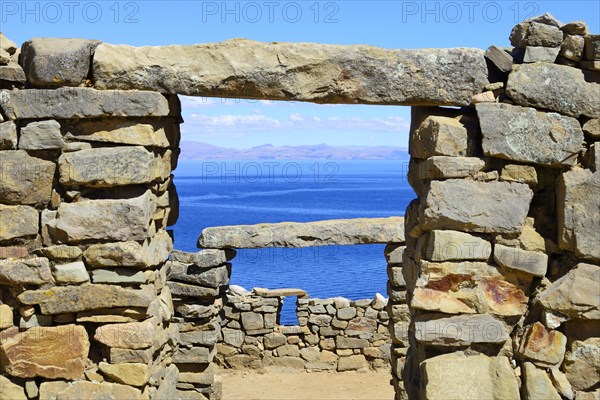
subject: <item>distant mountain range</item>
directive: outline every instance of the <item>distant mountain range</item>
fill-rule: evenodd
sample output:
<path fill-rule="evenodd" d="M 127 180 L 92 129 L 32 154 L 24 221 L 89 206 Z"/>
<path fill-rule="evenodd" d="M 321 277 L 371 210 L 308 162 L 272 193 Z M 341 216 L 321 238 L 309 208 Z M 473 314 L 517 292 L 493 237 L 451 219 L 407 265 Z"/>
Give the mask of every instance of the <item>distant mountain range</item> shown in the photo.
<path fill-rule="evenodd" d="M 379 146 L 331 146 L 326 144 L 291 146 L 276 146 L 267 144 L 247 149 L 237 149 L 222 147 L 200 142 L 188 141 L 182 141 L 180 145 L 181 151 L 180 160 L 212 160 L 216 159 L 227 160 L 288 159 L 298 160 L 307 159 L 366 160 L 394 160 L 407 158 L 407 149 L 401 147 Z"/>

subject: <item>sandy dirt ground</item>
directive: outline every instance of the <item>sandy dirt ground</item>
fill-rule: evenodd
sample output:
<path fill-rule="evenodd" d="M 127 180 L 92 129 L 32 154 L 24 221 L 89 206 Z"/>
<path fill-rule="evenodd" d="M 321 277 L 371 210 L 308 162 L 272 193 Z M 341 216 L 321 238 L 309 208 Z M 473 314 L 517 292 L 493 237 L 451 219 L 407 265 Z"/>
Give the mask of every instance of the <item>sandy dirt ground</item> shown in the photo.
<path fill-rule="evenodd" d="M 223 380 L 223 400 L 392 400 L 394 396 L 393 388 L 390 384 L 390 373 L 386 371 L 358 373 L 354 372 L 337 373 L 319 372 L 308 373 L 304 372 L 295 373 L 271 372 L 263 374 L 257 372 L 221 370 L 217 373 Z"/>

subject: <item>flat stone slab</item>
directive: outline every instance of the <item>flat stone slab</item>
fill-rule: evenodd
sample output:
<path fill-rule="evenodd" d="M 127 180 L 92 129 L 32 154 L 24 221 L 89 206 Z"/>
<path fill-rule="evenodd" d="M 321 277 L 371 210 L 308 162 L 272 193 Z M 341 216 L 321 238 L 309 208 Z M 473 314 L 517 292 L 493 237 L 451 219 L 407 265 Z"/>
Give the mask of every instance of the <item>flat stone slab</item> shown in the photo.
<path fill-rule="evenodd" d="M 308 297 L 307 292 L 301 289 L 293 288 L 285 288 L 271 289 L 255 287 L 252 291 L 257 295 L 263 297 L 284 297 L 289 296 Z"/>
<path fill-rule="evenodd" d="M 483 104 L 476 105 L 478 115 L 483 136 L 482 143 L 484 154 L 494 157 L 555 167 L 576 165 L 579 152 L 583 150 L 583 132 L 579 123 L 575 118 L 563 116 L 557 113 L 550 113 L 540 112 L 533 108 L 493 103 Z"/>
<path fill-rule="evenodd" d="M 514 66 L 507 83 L 506 93 L 517 105 L 528 106 L 556 111 L 562 114 L 578 118 L 581 115 L 593 118 L 600 116 L 600 73 L 582 70 L 562 65 L 547 63 L 534 63 Z"/>
<path fill-rule="evenodd" d="M 170 113 L 167 99 L 160 93 L 136 90 L 126 91 L 101 91 L 90 88 L 74 87 L 69 88 L 65 87 L 57 89 L 29 89 L 13 91 L 4 90 L 0 91 L 0 106 L 8 118 L 12 120 L 19 119 L 68 119 L 102 117 L 125 117 L 166 116 Z"/>
<path fill-rule="evenodd" d="M 487 69 L 483 51 L 478 49 L 443 49 L 391 50 L 361 45 L 346 46 L 305 43 L 264 43 L 241 39 L 234 39 L 225 42 L 184 46 L 137 47 L 102 43 L 96 48 L 93 63 L 94 84 L 97 89 L 139 89 L 186 95 L 304 101 L 320 103 L 343 103 L 427 105 L 469 105 L 473 95 L 479 93 L 487 81 Z"/>
<path fill-rule="evenodd" d="M 198 240 L 198 248 L 254 248 L 277 247 L 304 247 L 332 245 L 376 244 L 399 243 L 404 242 L 404 217 L 391 217 L 389 218 L 363 218 L 339 220 L 330 220 L 302 223 L 288 222 L 269 224 L 245 225 L 210 227 L 203 230 Z"/>

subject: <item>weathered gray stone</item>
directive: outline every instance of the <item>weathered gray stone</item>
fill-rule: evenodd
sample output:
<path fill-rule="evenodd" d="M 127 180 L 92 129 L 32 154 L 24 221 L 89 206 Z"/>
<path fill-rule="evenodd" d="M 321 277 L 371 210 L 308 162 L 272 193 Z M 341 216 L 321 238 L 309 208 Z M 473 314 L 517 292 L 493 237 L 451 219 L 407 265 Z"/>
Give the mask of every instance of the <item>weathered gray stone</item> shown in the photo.
<path fill-rule="evenodd" d="M 433 261 L 466 260 L 487 260 L 491 254 L 492 248 L 490 242 L 480 238 L 463 232 L 447 230 L 433 230 L 429 235 L 425 252 L 425 256 L 428 260 Z"/>
<path fill-rule="evenodd" d="M 154 291 L 152 286 L 144 286 L 140 289 L 132 289 L 124 288 L 114 285 L 107 285 L 86 284 L 78 286 L 67 286 L 55 287 L 48 289 L 32 290 L 26 291 L 18 296 L 20 302 L 29 305 L 39 304 L 43 314 L 51 315 L 105 308 L 124 307 L 148 307 L 155 296 Z"/>
<path fill-rule="evenodd" d="M 57 89 L 29 89 L 14 91 L 0 90 L 0 105 L 9 119 L 64 119 L 102 117 L 108 116 L 115 117 L 126 117 L 165 116 L 169 115 L 169 107 L 167 99 L 159 93 L 143 91 L 117 91 L 97 90 L 89 88 L 70 88 L 66 87 Z"/>
<path fill-rule="evenodd" d="M 88 266 L 95 267 L 130 267 L 145 268 L 161 264 L 167 260 L 173 247 L 172 241 L 168 233 L 164 230 L 160 230 L 152 237 L 147 239 L 141 244 L 137 242 L 133 241 L 99 244 L 95 244 L 88 247 L 83 253 L 84 260 Z"/>
<path fill-rule="evenodd" d="M 474 232 L 480 232 L 515 233 L 520 231 L 525 221 L 533 194 L 527 185 L 518 183 L 506 182 L 479 182 L 454 179 L 443 181 L 432 181 L 425 201 L 424 220 L 426 227 Z"/>
<path fill-rule="evenodd" d="M 412 131 L 410 136 L 409 151 L 412 157 L 425 159 L 434 156 L 465 156 L 468 148 L 468 131 L 458 119 L 447 117 L 434 115 L 426 118 L 415 131 Z"/>
<path fill-rule="evenodd" d="M 42 121 L 31 122 L 21 128 L 20 132 L 19 149 L 30 150 L 45 150 L 60 149 L 65 145 L 62 137 L 60 124 L 56 121 L 52 120 L 46 120 Z"/>
<path fill-rule="evenodd" d="M 287 337 L 283 334 L 278 332 L 274 332 L 268 334 L 264 336 L 264 345 L 266 349 L 274 349 L 287 343 Z"/>
<path fill-rule="evenodd" d="M 233 97 L 342 103 L 469 105 L 472 97 L 487 83 L 487 71 L 482 50 L 464 49 L 388 50 L 367 46 L 345 46 L 302 43 L 263 43 L 239 39 L 219 43 L 188 46 L 149 47 L 102 44 L 96 49 L 93 64 L 93 73 L 96 87 L 102 89 L 118 89 L 133 88 L 188 95 Z"/>
<path fill-rule="evenodd" d="M 544 14 L 533 17 L 530 18 L 525 21 L 528 21 L 535 22 L 559 28 L 561 28 L 564 24 L 553 15 L 554 14 L 548 13 L 544 13 Z"/>
<path fill-rule="evenodd" d="M 357 338 L 353 338 L 342 336 L 336 336 L 335 339 L 337 349 L 357 349 L 369 347 L 369 341 L 366 339 Z"/>
<path fill-rule="evenodd" d="M 193 284 L 207 287 L 215 289 L 228 284 L 229 280 L 229 274 L 228 267 L 225 265 L 219 267 L 205 268 L 201 268 L 194 264 L 189 265 L 173 262 L 171 264 L 170 280 Z"/>
<path fill-rule="evenodd" d="M 232 256 L 228 256 L 226 251 L 217 249 L 206 249 L 193 253 L 185 252 L 176 250 L 172 252 L 172 260 L 182 263 L 194 264 L 195 265 L 202 268 L 209 268 L 221 265 L 234 257 Z"/>
<path fill-rule="evenodd" d="M 74 243 L 92 239 L 99 240 L 106 240 L 121 241 L 146 239 L 149 235 L 149 225 L 156 208 L 156 197 L 148 190 L 146 193 L 136 198 L 115 200 L 87 200 L 74 203 L 61 203 L 54 218 L 45 221 L 43 228 L 48 230 L 56 243 Z M 105 218 L 108 214 L 112 218 Z"/>
<path fill-rule="evenodd" d="M 523 384 L 524 393 L 527 399 L 561 400 L 560 396 L 554 387 L 547 373 L 543 370 L 536 368 L 535 365 L 529 362 L 525 362 L 523 365 L 524 385 Z"/>
<path fill-rule="evenodd" d="M 581 341 L 574 341 L 571 345 L 569 352 L 567 352 L 563 366 L 568 380 L 571 384 L 573 389 L 577 391 L 582 390 L 588 390 L 597 385 L 600 377 L 600 338 L 594 337 Z"/>
<path fill-rule="evenodd" d="M 0 339 L 0 358 L 3 362 L 3 370 L 14 376 L 24 378 L 42 377 L 52 379 L 65 379 L 74 380 L 83 378 L 84 369 L 90 346 L 88 335 L 84 327 L 76 325 L 65 325 L 57 327 L 37 327 L 21 332 L 15 327 L 2 332 Z"/>
<path fill-rule="evenodd" d="M 198 347 L 186 348 L 180 347 L 173 355 L 171 360 L 175 363 L 194 363 L 201 364 L 208 363 L 212 362 L 213 358 L 216 354 L 216 347 L 213 346 L 212 348 L 204 347 Z"/>
<path fill-rule="evenodd" d="M 17 145 L 17 133 L 16 124 L 10 120 L 6 122 L 0 123 L 0 150 L 9 150 L 16 149 Z"/>
<path fill-rule="evenodd" d="M 329 220 L 303 223 L 283 222 L 285 223 L 210 227 L 203 230 L 198 241 L 198 247 L 221 249 L 226 248 L 252 248 L 275 247 L 303 247 L 329 245 L 370 244 L 396 242 L 404 242 L 404 219 L 400 217 L 392 217 L 388 218 L 362 218 L 342 220 Z"/>
<path fill-rule="evenodd" d="M 39 226 L 39 214 L 33 207 L 25 206 L 9 206 L 0 204 L 0 242 L 10 240 L 16 238 L 34 236 L 38 234 Z"/>
<path fill-rule="evenodd" d="M 512 68 L 513 62 L 513 57 L 508 53 L 499 47 L 492 45 L 486 50 L 485 57 L 491 61 L 501 72 L 510 72 Z"/>
<path fill-rule="evenodd" d="M 24 150 L 8 150 L 6 151 L 0 151 L 0 174 L 3 178 L 0 181 L 0 202 L 11 204 L 23 204 L 34 205 L 38 203 L 47 203 L 51 199 L 52 185 L 56 165 L 52 162 L 29 156 Z"/>
<path fill-rule="evenodd" d="M 167 284 L 171 291 L 172 295 L 179 297 L 192 297 L 205 298 L 216 297 L 219 292 L 219 288 L 209 288 L 177 282 L 168 281 Z"/>
<path fill-rule="evenodd" d="M 589 170 L 576 168 L 565 172 L 559 177 L 557 187 L 557 206 L 559 241 L 560 248 L 572 251 L 578 256 L 585 259 L 600 260 L 600 236 L 597 231 L 600 224 L 600 209 L 597 204 L 600 197 L 600 172 L 593 172 Z"/>
<path fill-rule="evenodd" d="M 264 328 L 264 322 L 263 315 L 258 313 L 248 312 L 242 312 L 241 315 L 242 326 L 243 326 L 245 330 L 253 330 L 260 329 Z"/>
<path fill-rule="evenodd" d="M 516 106 L 505 104 L 476 104 L 477 113 L 480 121 L 483 138 L 482 143 L 484 154 L 495 157 L 550 166 L 576 165 L 578 153 L 583 150 L 583 134 L 579 122 L 574 118 L 562 116 L 556 113 L 548 113 L 540 112 L 533 108 Z"/>
<path fill-rule="evenodd" d="M 576 35 L 566 35 L 561 46 L 559 54 L 564 57 L 570 60 L 577 61 L 581 61 L 583 54 L 585 41 L 583 37 Z"/>
<path fill-rule="evenodd" d="M 60 183 L 66 186 L 74 186 L 81 185 L 95 187 L 109 187 L 140 184 L 166 179 L 170 173 L 170 165 L 141 146 L 126 146 L 128 147 L 104 148 L 98 148 L 67 153 L 63 154 L 59 159 Z"/>
<path fill-rule="evenodd" d="M 34 38 L 22 44 L 21 63 L 26 73 L 28 82 L 34 87 L 47 87 L 78 86 L 87 80 L 90 69 L 90 65 L 93 52 L 99 41 L 74 38 L 70 39 L 56 38 Z"/>
<path fill-rule="evenodd" d="M 43 285 L 41 284 L 52 282 L 52 272 L 51 274 L 49 263 L 47 258 L 33 257 L 35 258 L 23 259 L 4 259 L 0 260 L 0 284 L 9 285 Z"/>
<path fill-rule="evenodd" d="M 523 62 L 526 63 L 545 62 L 550 63 L 554 63 L 560 51 L 561 47 L 545 47 L 531 46 L 527 46 L 524 53 Z"/>
<path fill-rule="evenodd" d="M 589 35 L 589 29 L 586 23 L 582 20 L 577 21 L 572 21 L 560 27 L 560 30 L 567 34 L 572 35 Z"/>
<path fill-rule="evenodd" d="M 482 354 L 468 355 L 461 352 L 445 354 L 430 358 L 421 363 L 420 367 L 423 381 L 423 399 L 430 400 L 463 399 L 519 399 L 519 385 L 516 377 L 512 370 L 508 358 L 504 357 L 488 357 Z"/>
<path fill-rule="evenodd" d="M 430 345 L 443 346 L 453 346 L 468 345 L 472 343 L 503 343 L 509 339 L 509 330 L 504 323 L 487 314 L 448 316 L 441 314 L 427 314 L 415 317 L 415 337 L 418 342 Z"/>
<path fill-rule="evenodd" d="M 1 32 L 0 33 L 0 49 L 1 49 L 12 55 L 17 51 L 18 47 L 16 43 L 8 38 Z"/>
<path fill-rule="evenodd" d="M 524 64 L 515 66 L 508 79 L 506 93 L 518 105 L 547 109 L 577 118 L 581 115 L 593 118 L 600 117 L 600 78 L 598 74 L 562 65 L 543 63 L 534 63 L 532 64 Z"/>
<path fill-rule="evenodd" d="M 110 269 L 112 270 L 100 269 L 92 270 L 92 279 L 93 283 L 124 284 L 143 284 L 148 282 L 149 276 L 142 271 L 122 268 Z"/>
<path fill-rule="evenodd" d="M 85 120 L 64 126 L 66 140 L 125 144 L 165 148 L 170 146 L 169 137 L 176 136 L 174 131 L 178 128 L 173 122 L 150 120 L 132 121 L 125 119 L 116 118 L 108 120 Z"/>
<path fill-rule="evenodd" d="M 563 39 L 563 34 L 556 25 L 549 25 L 531 20 L 527 20 L 516 25 L 513 29 L 510 35 L 510 40 L 512 45 L 518 48 L 524 48 L 528 46 L 555 47 L 559 47 Z"/>
<path fill-rule="evenodd" d="M 76 260 L 82 255 L 82 251 L 79 247 L 75 246 L 61 245 L 52 246 L 39 248 L 34 251 L 38 255 L 49 258 L 50 260 L 59 262 L 66 261 L 71 261 Z"/>
<path fill-rule="evenodd" d="M 538 251 L 530 251 L 515 247 L 510 247 L 499 244 L 494 245 L 494 259 L 500 266 L 524 272 L 531 275 L 541 277 L 545 276 L 548 266 L 548 255 Z"/>
<path fill-rule="evenodd" d="M 300 298 L 307 297 L 307 292 L 301 289 L 295 288 L 285 288 L 271 289 L 255 287 L 253 290 L 254 293 L 259 296 L 269 298 L 277 298 L 282 297 L 295 296 Z"/>
<path fill-rule="evenodd" d="M 4 84 L 8 82 L 12 83 L 15 87 L 21 87 L 26 81 L 25 73 L 19 65 L 11 61 L 8 65 L 0 65 L 0 81 L 5 81 Z"/>
<path fill-rule="evenodd" d="M 547 312 L 564 321 L 571 319 L 600 319 L 600 294 L 598 291 L 598 282 L 600 282 L 600 267 L 596 265 L 581 263 L 571 270 L 564 276 L 554 282 L 540 294 L 538 300 Z"/>
<path fill-rule="evenodd" d="M 595 139 L 599 139 L 600 137 L 600 118 L 593 118 L 595 119 L 590 119 L 585 122 L 582 126 L 582 130 L 593 138 Z"/>
<path fill-rule="evenodd" d="M 57 264 L 53 266 L 53 270 L 55 279 L 57 283 L 76 284 L 87 282 L 91 281 L 88 273 L 82 261 L 75 261 L 75 262 L 64 264 Z"/>
<path fill-rule="evenodd" d="M 585 60 L 600 60 L 600 34 L 595 34 L 593 35 L 589 35 L 585 36 Z"/>

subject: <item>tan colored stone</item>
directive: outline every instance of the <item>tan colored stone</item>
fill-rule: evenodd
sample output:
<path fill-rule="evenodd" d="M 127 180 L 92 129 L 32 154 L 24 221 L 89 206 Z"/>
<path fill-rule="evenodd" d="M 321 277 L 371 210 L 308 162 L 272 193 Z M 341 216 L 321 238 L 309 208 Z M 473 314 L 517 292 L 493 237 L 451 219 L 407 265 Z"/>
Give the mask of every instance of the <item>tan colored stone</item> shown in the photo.
<path fill-rule="evenodd" d="M 52 189 L 52 184 L 56 166 L 53 162 L 30 156 L 23 150 L 7 150 L 5 151 L 0 151 L 0 171 L 2 178 L 0 181 L 0 201 L 8 204 L 35 205 L 39 203 L 46 203 L 50 201 Z"/>
<path fill-rule="evenodd" d="M 4 376 L 0 375 L 0 399 L 7 400 L 27 400 L 27 397 L 25 393 L 24 388 L 12 382 Z"/>
<path fill-rule="evenodd" d="M 53 281 L 48 260 L 48 258 L 34 257 L 27 259 L 6 259 L 0 260 L 0 284 L 11 285 L 41 285 L 45 283 L 49 283 Z"/>
<path fill-rule="evenodd" d="M 168 137 L 173 134 L 176 129 L 176 125 L 169 121 L 164 122 L 153 120 L 143 121 L 132 121 L 125 119 L 116 119 L 94 120 L 87 121 L 85 120 L 79 121 L 75 124 L 66 127 L 66 131 L 65 138 L 69 140 L 85 141 L 105 143 L 112 143 L 165 148 L 170 146 Z"/>
<path fill-rule="evenodd" d="M 35 250 L 35 254 L 46 257 L 53 261 L 59 261 L 57 262 L 67 261 L 71 261 L 76 260 L 82 255 L 82 251 L 79 247 L 75 246 L 61 245 L 54 245 L 56 246 L 43 247 Z"/>
<path fill-rule="evenodd" d="M 439 116 L 428 116 L 421 124 L 410 136 L 410 154 L 414 157 L 422 159 L 426 159 L 433 156 L 451 156 L 455 157 L 462 156 L 466 156 L 468 145 L 468 132 L 461 122 L 454 118 Z"/>
<path fill-rule="evenodd" d="M 53 315 L 58 314 L 114 307 L 148 307 L 155 296 L 154 290 L 153 286 L 142 286 L 141 289 L 134 289 L 124 288 L 114 285 L 90 284 L 85 284 L 78 286 L 59 286 L 47 289 L 33 290 L 29 290 L 24 292 L 18 296 L 20 302 L 28 305 L 39 304 L 43 314 Z"/>
<path fill-rule="evenodd" d="M 506 342 L 509 338 L 509 330 L 505 324 L 489 315 L 484 314 L 449 316 L 442 314 L 425 314 L 420 316 L 415 317 L 415 338 L 419 343 L 437 346 L 456 346 L 480 343 L 493 343 L 498 344 Z"/>
<path fill-rule="evenodd" d="M 0 330 L 1 330 L 12 327 L 14 324 L 13 322 L 14 318 L 12 308 L 6 304 L 0 304 Z"/>
<path fill-rule="evenodd" d="M 574 341 L 571 345 L 569 350 L 566 354 L 563 366 L 567 378 L 575 391 L 588 390 L 597 385 L 600 380 L 600 338 L 596 337 L 580 341 Z"/>
<path fill-rule="evenodd" d="M 533 325 L 529 326 L 521 343 L 519 351 L 522 356 L 530 360 L 535 364 L 541 367 L 549 367 L 561 365 L 566 349 L 567 339 L 565 335 L 558 331 L 553 331 L 547 330 L 540 322 L 535 322 Z"/>
<path fill-rule="evenodd" d="M 536 368 L 534 364 L 525 361 L 523 369 L 524 375 L 524 391 L 527 399 L 536 400 L 561 400 L 560 396 L 554 387 L 547 373 L 543 370 Z"/>
<path fill-rule="evenodd" d="M 600 319 L 600 293 L 598 290 L 598 282 L 600 282 L 600 267 L 596 265 L 581 263 L 571 270 L 564 276 L 554 282 L 541 293 L 538 299 L 546 311 L 562 321 L 573 319 L 589 319 L 596 320 Z"/>
<path fill-rule="evenodd" d="M 533 187 L 537 186 L 538 181 L 537 177 L 537 173 L 534 167 L 525 165 L 509 164 L 502 168 L 500 179 L 504 181 L 513 182 L 518 182 L 525 183 Z"/>
<path fill-rule="evenodd" d="M 144 349 L 152 346 L 157 335 L 157 328 L 158 322 L 154 317 L 142 322 L 135 322 L 119 324 L 109 324 L 101 326 L 95 331 L 94 340 L 95 340 L 107 346 L 112 347 L 128 349 Z"/>
<path fill-rule="evenodd" d="M 53 267 L 54 276 L 57 283 L 70 284 L 77 284 L 91 281 L 88 273 L 82 260 L 69 263 L 65 264 L 55 264 Z"/>
<path fill-rule="evenodd" d="M 147 364 L 135 363 L 131 363 L 111 364 L 104 362 L 100 362 L 98 366 L 102 374 L 119 383 L 132 386 L 141 387 L 147 383 L 149 378 L 149 370 Z"/>
<path fill-rule="evenodd" d="M 52 379 L 82 379 L 90 344 L 87 333 L 84 327 L 76 325 L 65 325 L 57 327 L 35 327 L 20 333 L 16 327 L 3 331 L 0 337 L 0 358 L 4 370 L 12 376 L 24 378 L 42 377 Z"/>
<path fill-rule="evenodd" d="M 28 150 L 60 150 L 64 145 L 64 141 L 62 136 L 60 123 L 54 120 L 33 121 L 20 128 L 19 149 Z"/>
<path fill-rule="evenodd" d="M 574 392 L 571 385 L 566 376 L 560 369 L 556 368 L 550 368 L 550 377 L 555 388 L 560 395 L 570 400 L 574 399 Z"/>
<path fill-rule="evenodd" d="M 508 358 L 502 357 L 489 357 L 482 354 L 472 355 L 467 355 L 461 352 L 456 352 L 437 356 L 426 360 L 420 364 L 423 382 L 423 400 L 469 399 L 519 399 L 519 385 L 510 365 Z"/>
<path fill-rule="evenodd" d="M 135 400 L 142 400 L 148 397 L 142 395 L 140 390 L 129 386 L 115 383 L 103 382 L 75 381 L 75 382 L 53 381 L 55 382 L 43 382 L 40 386 L 40 395 L 39 400 L 79 400 L 83 399 L 90 400 L 120 399 Z"/>
<path fill-rule="evenodd" d="M 446 292 L 424 288 L 415 288 L 413 294 L 410 304 L 412 308 L 430 311 L 436 311 L 448 314 L 471 314 L 476 312 L 472 308 L 457 298 L 452 297 L 452 295 Z"/>
<path fill-rule="evenodd" d="M 33 207 L 23 206 L 11 206 L 0 204 L 0 241 L 4 241 L 16 238 L 33 236 L 37 235 L 39 228 L 39 213 Z"/>
<path fill-rule="evenodd" d="M 501 266 L 507 268 L 516 270 L 539 277 L 545 276 L 548 266 L 548 255 L 541 252 L 524 250 L 517 247 L 510 247 L 499 244 L 494 245 L 494 260 Z"/>
<path fill-rule="evenodd" d="M 3 122 L 0 116 L 0 150 L 12 150 L 17 148 L 17 131 L 16 124 L 12 121 Z"/>
<path fill-rule="evenodd" d="M 364 355 L 360 354 L 358 355 L 353 355 L 346 357 L 340 357 L 338 360 L 338 364 L 337 369 L 339 372 L 353 370 L 357 370 L 363 368 L 368 368 L 368 364 L 366 360 Z"/>

